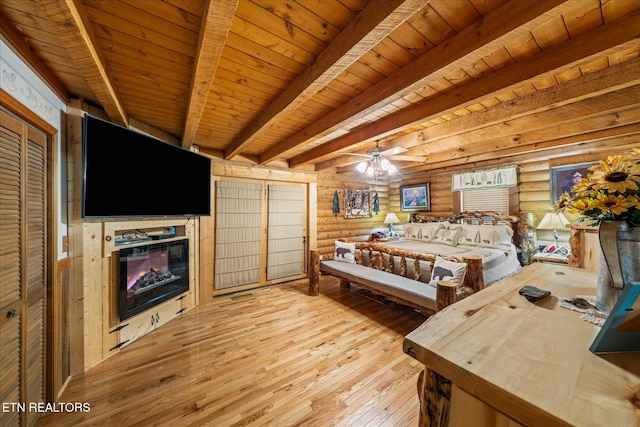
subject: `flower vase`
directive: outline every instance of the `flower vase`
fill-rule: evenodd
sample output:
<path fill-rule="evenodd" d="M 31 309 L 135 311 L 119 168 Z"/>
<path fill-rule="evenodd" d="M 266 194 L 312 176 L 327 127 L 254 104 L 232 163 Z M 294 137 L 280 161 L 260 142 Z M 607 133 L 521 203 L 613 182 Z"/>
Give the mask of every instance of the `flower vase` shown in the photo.
<path fill-rule="evenodd" d="M 640 227 L 631 227 L 624 221 L 601 221 L 599 228 L 599 236 L 601 252 L 596 297 L 596 305 L 599 310 L 605 313 L 610 313 L 618 298 L 624 285 L 628 283 L 640 281 Z"/>

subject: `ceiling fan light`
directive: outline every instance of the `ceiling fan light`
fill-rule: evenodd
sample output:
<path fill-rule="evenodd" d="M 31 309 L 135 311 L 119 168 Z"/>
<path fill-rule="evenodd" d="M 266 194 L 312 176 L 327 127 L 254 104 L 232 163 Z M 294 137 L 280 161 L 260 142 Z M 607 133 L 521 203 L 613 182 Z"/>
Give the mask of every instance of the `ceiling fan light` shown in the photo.
<path fill-rule="evenodd" d="M 359 165 L 356 166 L 356 170 L 361 173 L 365 173 L 365 172 L 367 169 L 369 163 L 367 161 L 363 161 L 357 164 Z"/>
<path fill-rule="evenodd" d="M 365 174 L 368 176 L 374 176 L 375 172 L 374 168 L 370 166 L 366 168 Z"/>
<path fill-rule="evenodd" d="M 390 175 L 395 174 L 397 172 L 397 168 L 392 164 L 389 164 L 389 166 L 387 170 L 387 173 Z"/>
<path fill-rule="evenodd" d="M 385 158 L 381 160 L 380 166 L 383 172 L 384 171 L 388 171 L 392 165 L 391 164 L 388 159 Z"/>

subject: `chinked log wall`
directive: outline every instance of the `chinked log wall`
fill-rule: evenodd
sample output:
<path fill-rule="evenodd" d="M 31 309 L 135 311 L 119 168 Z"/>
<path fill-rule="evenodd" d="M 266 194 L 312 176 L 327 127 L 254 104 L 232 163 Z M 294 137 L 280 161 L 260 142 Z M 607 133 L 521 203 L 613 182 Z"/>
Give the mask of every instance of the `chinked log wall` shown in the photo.
<path fill-rule="evenodd" d="M 446 172 L 440 169 L 412 175 L 410 180 L 399 177 L 388 183 L 380 180 L 376 183 L 367 183 L 358 176 L 341 177 L 336 174 L 322 173 L 318 175 L 318 252 L 323 255 L 333 252 L 334 241 L 341 238 L 353 240 L 366 240 L 374 228 L 384 227 L 383 222 L 387 212 L 395 212 L 403 223 L 407 217 L 400 209 L 399 186 L 403 185 L 429 182 L 431 187 L 431 207 L 434 216 L 451 216 L 454 212 L 454 206 L 457 202 L 451 191 L 451 177 L 453 173 L 469 170 L 487 169 L 508 165 L 517 165 L 519 169 L 519 181 L 514 208 L 524 214 L 533 212 L 537 224 L 546 212 L 552 212 L 550 188 L 550 167 L 571 164 L 597 161 L 615 153 L 624 152 L 639 146 L 637 136 L 614 139 L 596 139 L 595 141 L 581 142 L 579 137 L 575 137 L 577 143 L 562 147 L 545 149 L 535 153 L 523 155 L 511 155 L 505 153 L 506 157 L 497 159 L 495 154 L 488 150 L 485 157 L 470 160 L 463 165 L 447 167 Z M 380 202 L 380 213 L 365 219 L 344 219 L 344 188 L 355 189 L 372 189 L 378 191 Z M 333 196 L 337 189 L 340 199 L 340 213 L 336 215 L 332 214 Z M 584 140 L 592 138 L 584 135 Z"/>
<path fill-rule="evenodd" d="M 318 177 L 317 224 L 318 237 L 317 242 L 317 249 L 320 254 L 328 254 L 333 252 L 335 241 L 342 238 L 354 241 L 363 241 L 368 239 L 374 228 L 384 227 L 383 221 L 389 210 L 389 189 L 386 182 L 367 182 L 358 176 L 340 176 L 336 174 L 321 173 Z M 363 218 L 345 219 L 345 206 L 344 201 L 345 189 L 356 190 L 373 190 L 372 195 L 378 193 L 380 204 L 380 213 L 372 213 L 371 218 Z M 340 213 L 333 214 L 333 198 L 337 190 L 340 203 Z"/>

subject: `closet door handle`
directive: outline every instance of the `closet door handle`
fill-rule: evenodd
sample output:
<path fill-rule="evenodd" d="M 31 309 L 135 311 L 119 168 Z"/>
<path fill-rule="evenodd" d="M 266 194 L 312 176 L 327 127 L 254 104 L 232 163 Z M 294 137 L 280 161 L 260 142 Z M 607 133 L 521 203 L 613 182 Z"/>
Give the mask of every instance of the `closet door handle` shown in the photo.
<path fill-rule="evenodd" d="M 16 316 L 17 313 L 15 309 L 10 310 L 7 314 L 7 318 L 11 318 Z"/>

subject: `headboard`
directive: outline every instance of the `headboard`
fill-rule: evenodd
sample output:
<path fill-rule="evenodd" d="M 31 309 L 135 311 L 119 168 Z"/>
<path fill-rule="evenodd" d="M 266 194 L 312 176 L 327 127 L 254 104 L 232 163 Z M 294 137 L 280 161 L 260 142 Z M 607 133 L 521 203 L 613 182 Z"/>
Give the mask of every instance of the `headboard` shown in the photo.
<path fill-rule="evenodd" d="M 517 216 L 497 213 L 492 211 L 469 211 L 449 216 L 436 217 L 434 216 L 422 215 L 417 213 L 411 214 L 410 223 L 444 222 L 455 223 L 464 223 L 484 225 L 496 225 L 502 223 L 510 226 L 513 231 L 513 243 L 518 247 L 521 242 L 520 231 L 518 228 L 520 220 Z"/>
<path fill-rule="evenodd" d="M 485 224 L 489 221 L 494 225 L 504 222 L 514 227 L 514 225 L 518 223 L 519 219 L 518 216 L 501 214 L 489 211 L 476 212 L 464 212 L 455 215 L 438 217 L 434 216 L 423 215 L 416 213 L 412 214 L 410 220 L 411 223 L 442 222 L 459 223 L 466 222 L 470 223 Z"/>

